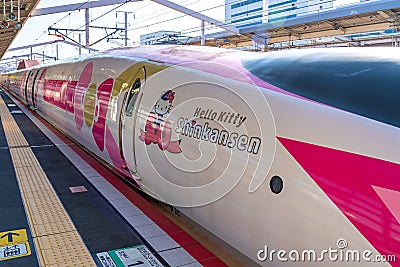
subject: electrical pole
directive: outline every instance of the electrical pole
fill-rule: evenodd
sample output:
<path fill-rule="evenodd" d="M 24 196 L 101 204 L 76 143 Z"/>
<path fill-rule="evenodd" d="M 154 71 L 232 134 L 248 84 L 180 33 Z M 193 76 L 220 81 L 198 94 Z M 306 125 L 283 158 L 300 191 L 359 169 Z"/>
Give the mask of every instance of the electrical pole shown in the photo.
<path fill-rule="evenodd" d="M 89 43 L 90 45 L 89 40 L 89 8 L 86 8 L 85 11 L 85 30 L 86 40 L 85 47 L 88 48 L 89 48 Z"/>
<path fill-rule="evenodd" d="M 116 28 L 120 29 L 119 25 L 122 24 L 124 25 L 123 29 L 124 33 L 123 38 L 114 38 L 117 39 L 123 39 L 124 41 L 124 45 L 125 47 L 128 46 L 128 39 L 129 41 L 128 34 L 128 26 L 130 25 L 128 19 L 128 14 L 133 14 L 133 18 L 135 19 L 135 14 L 134 12 L 122 11 L 116 11 Z M 120 14 L 123 13 L 123 22 L 119 22 L 119 14 Z M 122 28 L 121 31 L 122 33 Z"/>
<path fill-rule="evenodd" d="M 78 52 L 79 50 L 79 55 L 83 54 L 82 53 L 82 51 L 81 44 L 78 49 L 79 49 Z M 81 35 L 80 32 L 78 36 L 80 37 L 78 37 L 79 43 L 80 45 L 81 43 Z"/>
<path fill-rule="evenodd" d="M 125 30 L 125 47 L 127 47 L 128 43 L 128 12 L 124 12 L 124 16 Z"/>

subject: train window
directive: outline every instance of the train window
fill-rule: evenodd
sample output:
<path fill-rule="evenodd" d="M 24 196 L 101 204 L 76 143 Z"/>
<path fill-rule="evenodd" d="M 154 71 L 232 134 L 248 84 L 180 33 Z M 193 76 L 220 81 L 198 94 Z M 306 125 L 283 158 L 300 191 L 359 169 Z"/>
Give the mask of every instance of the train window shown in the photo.
<path fill-rule="evenodd" d="M 140 78 L 136 79 L 131 89 L 130 90 L 126 107 L 125 112 L 126 115 L 128 116 L 132 116 L 133 114 L 134 107 L 141 85 Z"/>

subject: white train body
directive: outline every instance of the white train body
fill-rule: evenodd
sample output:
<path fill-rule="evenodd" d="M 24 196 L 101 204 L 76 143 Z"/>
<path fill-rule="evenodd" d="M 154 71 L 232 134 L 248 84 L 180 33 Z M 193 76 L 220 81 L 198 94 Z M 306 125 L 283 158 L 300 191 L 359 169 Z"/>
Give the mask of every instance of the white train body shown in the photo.
<path fill-rule="evenodd" d="M 381 255 L 400 258 L 400 204 L 400 156 L 399 111 L 376 110 L 373 102 L 388 101 L 398 96 L 398 85 L 389 82 L 400 69 L 399 49 L 355 49 L 287 51 L 278 53 L 256 54 L 209 48 L 164 46 L 111 50 L 71 61 L 4 74 L 0 83 L 50 122 L 119 172 L 132 178 L 143 191 L 164 202 L 176 206 L 186 215 L 258 264 L 264 266 L 283 266 L 291 262 L 297 266 L 309 266 L 311 262 L 328 265 L 387 266 L 400 264 L 390 258 L 385 262 L 378 262 L 377 257 Z M 347 251 L 358 250 L 362 259 L 345 261 Z M 368 108 L 368 100 L 357 100 L 368 96 L 372 104 Z M 374 68 L 383 62 L 388 68 Z"/>

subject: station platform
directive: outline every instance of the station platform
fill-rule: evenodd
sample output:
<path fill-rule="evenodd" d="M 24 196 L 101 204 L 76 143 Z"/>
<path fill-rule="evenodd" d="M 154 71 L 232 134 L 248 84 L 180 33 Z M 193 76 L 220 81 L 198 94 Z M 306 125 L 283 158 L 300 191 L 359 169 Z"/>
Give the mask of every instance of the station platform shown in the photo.
<path fill-rule="evenodd" d="M 197 240 L 151 202 L 92 157 L 31 110 L 0 88 L 0 216 L 0 266 L 27 266 L 31 267 L 42 266 L 54 267 L 58 266 L 83 267 L 183 266 L 187 267 L 202 266 L 243 266 L 240 261 L 221 259 L 203 245 L 201 240 Z"/>

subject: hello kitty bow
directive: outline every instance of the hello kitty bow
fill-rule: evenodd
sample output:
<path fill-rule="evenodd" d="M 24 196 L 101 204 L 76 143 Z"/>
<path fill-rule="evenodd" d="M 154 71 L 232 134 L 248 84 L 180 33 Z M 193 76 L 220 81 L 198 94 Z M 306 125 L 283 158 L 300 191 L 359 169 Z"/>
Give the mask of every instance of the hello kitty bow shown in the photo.
<path fill-rule="evenodd" d="M 162 100 L 168 100 L 170 104 L 171 104 L 174 99 L 174 95 L 175 93 L 171 90 L 167 90 L 161 97 Z"/>

